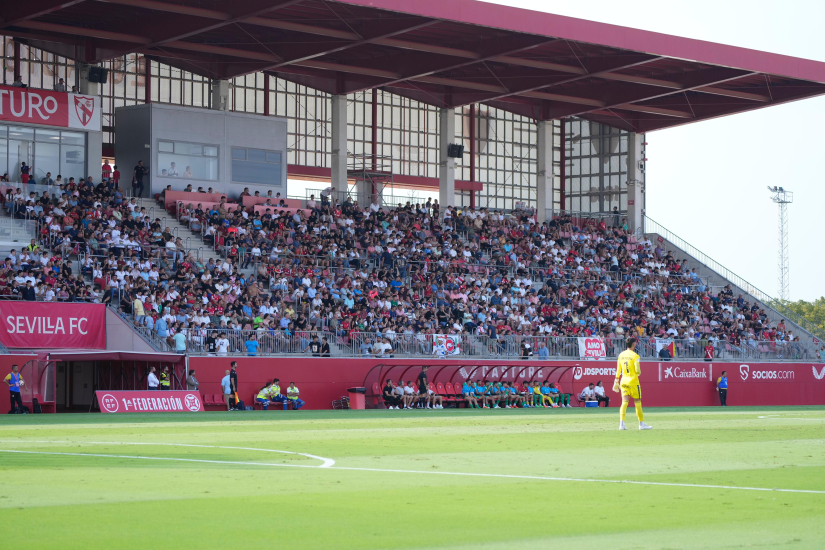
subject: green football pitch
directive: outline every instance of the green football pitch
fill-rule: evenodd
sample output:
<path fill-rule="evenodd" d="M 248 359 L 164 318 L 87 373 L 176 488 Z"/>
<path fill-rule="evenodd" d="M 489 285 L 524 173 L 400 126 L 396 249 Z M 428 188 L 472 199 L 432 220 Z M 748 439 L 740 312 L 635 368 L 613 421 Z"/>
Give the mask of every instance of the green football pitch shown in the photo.
<path fill-rule="evenodd" d="M 155 549 L 266 548 L 603 548 L 825 548 L 825 407 L 807 408 L 647 409 L 646 420 L 655 429 L 639 432 L 634 415 L 628 410 L 629 431 L 619 432 L 617 409 L 381 411 L 324 411 L 173 414 L 3 416 L 0 420 L 0 518 L 3 529 L 1 548 Z"/>

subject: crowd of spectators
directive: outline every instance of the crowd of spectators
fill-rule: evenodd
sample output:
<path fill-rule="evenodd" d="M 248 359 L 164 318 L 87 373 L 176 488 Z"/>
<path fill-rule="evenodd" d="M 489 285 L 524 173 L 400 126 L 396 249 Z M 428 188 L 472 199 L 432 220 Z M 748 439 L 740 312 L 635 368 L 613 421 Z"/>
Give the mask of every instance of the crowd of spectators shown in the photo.
<path fill-rule="evenodd" d="M 11 187 L 4 198 L 9 215 L 37 221 L 38 239 L 23 250 L 11 253 L 0 270 L 2 292 L 28 299 L 102 301 L 118 306 L 140 327 L 168 341 L 172 349 L 207 351 L 223 336 L 226 353 L 310 352 L 311 331 L 322 331 L 363 353 L 388 357 L 396 353 L 431 353 L 437 335 L 498 342 L 514 336 L 561 337 L 594 336 L 621 339 L 631 335 L 735 346 L 762 342 L 791 342 L 795 337 L 782 322 L 773 325 L 764 310 L 725 287 L 714 294 L 693 268 L 657 243 L 632 235 L 624 220 L 558 217 L 539 225 L 530 213 L 444 208 L 435 200 L 388 209 L 372 204 L 364 208 L 348 198 L 338 203 L 328 188 L 317 203 L 313 196 L 304 209 L 280 208 L 275 201 L 262 213 L 227 200 L 203 208 L 195 192 L 176 215 L 193 231 L 188 236 L 219 251 L 219 260 L 205 260 L 184 247 L 182 239 L 110 181 L 70 180 L 53 193 L 27 194 Z M 522 344 L 521 355 L 549 357 L 547 345 Z M 81 268 L 73 270 L 68 258 L 78 258 Z"/>

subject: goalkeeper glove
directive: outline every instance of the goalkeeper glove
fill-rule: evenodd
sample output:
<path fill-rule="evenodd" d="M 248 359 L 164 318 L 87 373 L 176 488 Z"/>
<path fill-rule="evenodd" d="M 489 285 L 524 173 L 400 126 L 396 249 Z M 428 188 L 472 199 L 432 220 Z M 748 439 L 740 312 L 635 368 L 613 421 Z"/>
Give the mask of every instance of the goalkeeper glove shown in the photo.
<path fill-rule="evenodd" d="M 618 378 L 614 380 L 613 391 L 617 393 L 621 392 L 620 391 L 620 387 Z"/>

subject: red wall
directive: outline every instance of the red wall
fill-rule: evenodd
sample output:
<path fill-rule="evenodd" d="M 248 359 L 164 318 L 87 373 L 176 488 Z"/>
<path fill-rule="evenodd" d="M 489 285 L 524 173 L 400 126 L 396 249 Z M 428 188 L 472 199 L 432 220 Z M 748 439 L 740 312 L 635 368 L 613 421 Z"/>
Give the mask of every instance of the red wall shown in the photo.
<path fill-rule="evenodd" d="M 221 394 L 220 381 L 233 359 L 238 361 L 238 375 L 241 398 L 250 404 L 255 393 L 270 379 L 280 377 L 282 392 L 294 380 L 309 409 L 330 409 L 332 401 L 346 395 L 347 387 L 366 386 L 370 395 L 373 382 L 382 383 L 388 377 L 394 380 L 415 380 L 423 364 L 430 365 L 429 380 L 436 383 L 459 382 L 466 378 L 498 380 L 548 380 L 560 383 L 565 392 L 578 394 L 588 382 L 602 380 L 612 401 L 610 405 L 617 405 L 620 399 L 611 389 L 616 365 L 611 361 L 550 361 L 449 361 L 393 359 L 363 359 L 190 357 L 189 368 L 195 368 L 203 393 Z M 706 406 L 719 405 L 714 382 L 723 370 L 727 370 L 729 383 L 728 405 L 825 405 L 825 365 L 802 364 L 669 362 L 643 362 L 641 379 L 644 403 L 649 406 Z"/>
<path fill-rule="evenodd" d="M 0 354 L 0 380 L 4 379 L 7 374 L 11 373 L 12 364 L 18 365 L 25 384 L 29 385 L 33 383 L 32 378 L 32 369 L 31 365 L 26 365 L 30 360 L 37 359 L 37 355 L 20 355 Z M 7 385 L 4 382 L 0 388 L 0 414 L 5 414 L 11 409 L 10 397 L 10 393 Z M 24 402 L 31 402 L 31 392 L 21 392 Z"/>

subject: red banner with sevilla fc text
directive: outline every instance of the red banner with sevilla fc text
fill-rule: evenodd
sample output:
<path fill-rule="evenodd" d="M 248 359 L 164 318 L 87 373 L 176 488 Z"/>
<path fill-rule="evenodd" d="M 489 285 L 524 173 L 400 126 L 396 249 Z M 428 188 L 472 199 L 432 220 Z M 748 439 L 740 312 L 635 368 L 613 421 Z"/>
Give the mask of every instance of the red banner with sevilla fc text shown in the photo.
<path fill-rule="evenodd" d="M 102 413 L 158 412 L 198 412 L 203 410 L 200 394 L 195 391 L 96 391 L 96 396 Z"/>
<path fill-rule="evenodd" d="M 22 123 L 54 126 L 94 131 L 100 131 L 100 101 L 98 97 L 70 93 L 15 87 L 0 86 L 0 120 Z"/>
<path fill-rule="evenodd" d="M 69 349 L 106 349 L 106 340 L 105 305 L 99 304 L 72 303 L 14 302 L 2 302 L 0 306 L 0 342 L 8 348 Z"/>

